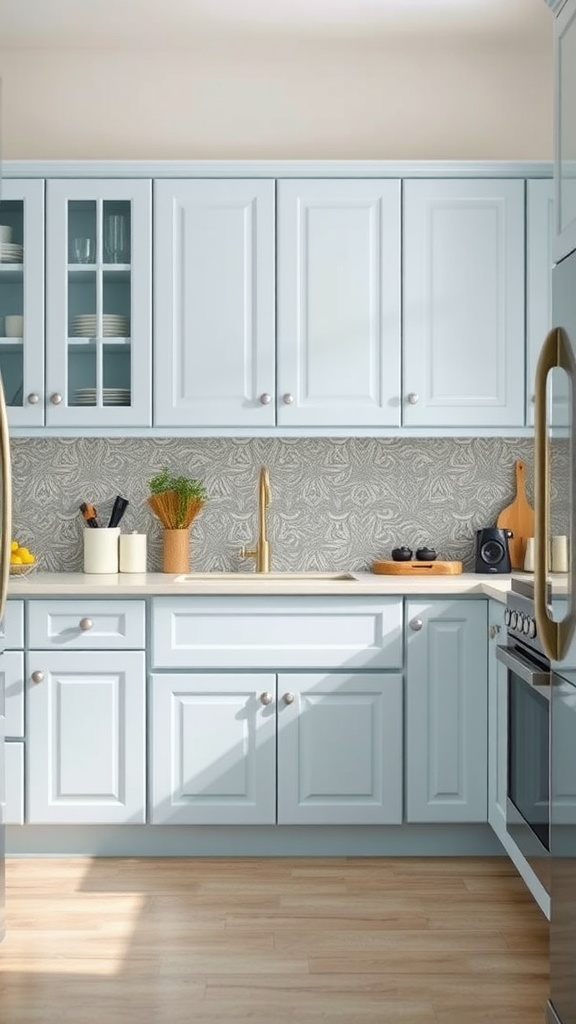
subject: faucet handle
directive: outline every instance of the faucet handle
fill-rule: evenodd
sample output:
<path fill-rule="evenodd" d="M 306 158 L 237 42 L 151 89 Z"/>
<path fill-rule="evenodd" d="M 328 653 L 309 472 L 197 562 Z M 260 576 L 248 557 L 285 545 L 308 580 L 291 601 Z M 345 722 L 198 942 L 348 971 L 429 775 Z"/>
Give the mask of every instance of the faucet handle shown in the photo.
<path fill-rule="evenodd" d="M 239 550 L 239 557 L 242 559 L 246 559 L 252 557 L 256 557 L 257 553 L 256 549 L 252 550 L 248 550 L 244 545 Z"/>

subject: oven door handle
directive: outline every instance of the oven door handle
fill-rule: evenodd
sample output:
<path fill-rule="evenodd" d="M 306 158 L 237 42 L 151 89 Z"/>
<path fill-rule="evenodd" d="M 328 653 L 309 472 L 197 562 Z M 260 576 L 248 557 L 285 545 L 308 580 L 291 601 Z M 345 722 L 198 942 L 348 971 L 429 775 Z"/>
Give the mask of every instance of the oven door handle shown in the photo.
<path fill-rule="evenodd" d="M 534 668 L 533 663 L 522 655 L 515 649 L 504 646 L 497 646 L 496 651 L 496 658 L 515 673 L 521 679 L 532 687 L 545 688 L 544 695 L 549 697 L 551 676 L 549 671 Z"/>

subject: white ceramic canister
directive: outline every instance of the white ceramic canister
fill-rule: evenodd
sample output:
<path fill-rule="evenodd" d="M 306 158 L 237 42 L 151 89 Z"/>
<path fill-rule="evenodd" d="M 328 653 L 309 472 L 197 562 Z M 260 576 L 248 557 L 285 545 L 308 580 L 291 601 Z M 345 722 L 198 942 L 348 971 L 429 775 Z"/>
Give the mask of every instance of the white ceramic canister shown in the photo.
<path fill-rule="evenodd" d="M 526 538 L 526 543 L 524 563 L 523 567 L 525 571 L 534 572 L 535 546 L 534 536 Z"/>
<path fill-rule="evenodd" d="M 568 561 L 568 538 L 564 535 L 557 535 L 552 537 L 551 546 L 551 568 L 552 572 L 567 573 L 569 568 Z"/>
<path fill-rule="evenodd" d="M 113 528 L 85 528 L 83 532 L 84 538 L 84 572 L 91 574 L 105 573 L 110 574 L 117 574 L 119 570 L 119 542 L 120 530 L 118 526 Z"/>
<path fill-rule="evenodd" d="M 145 573 L 147 568 L 147 535 L 135 532 L 127 534 L 122 534 L 119 539 L 119 571 L 122 573 Z"/>
<path fill-rule="evenodd" d="M 0 224 L 0 243 L 12 243 L 12 236 L 13 234 L 11 225 L 4 225 Z"/>

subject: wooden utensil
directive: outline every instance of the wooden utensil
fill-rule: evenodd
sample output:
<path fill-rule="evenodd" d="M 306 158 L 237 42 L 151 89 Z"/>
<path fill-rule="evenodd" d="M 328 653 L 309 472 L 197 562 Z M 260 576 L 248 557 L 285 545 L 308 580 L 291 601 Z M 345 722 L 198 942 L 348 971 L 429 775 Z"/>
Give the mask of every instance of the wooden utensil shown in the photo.
<path fill-rule="evenodd" d="M 513 537 L 509 538 L 509 549 L 511 564 L 513 569 L 523 568 L 527 537 L 534 537 L 534 510 L 527 500 L 525 492 L 525 463 L 521 460 L 516 460 L 515 465 L 516 487 L 516 495 L 512 503 L 504 508 L 497 517 L 496 524 L 497 528 L 510 529 L 513 533 Z"/>

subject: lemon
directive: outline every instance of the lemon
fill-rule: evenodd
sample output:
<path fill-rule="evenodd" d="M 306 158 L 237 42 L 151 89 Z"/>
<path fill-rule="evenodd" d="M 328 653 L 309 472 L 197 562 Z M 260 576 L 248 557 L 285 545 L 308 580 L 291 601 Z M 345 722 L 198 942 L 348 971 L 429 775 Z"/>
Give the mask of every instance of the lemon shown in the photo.
<path fill-rule="evenodd" d="M 23 562 L 22 558 L 18 555 L 14 553 L 12 553 L 10 559 L 10 564 L 15 565 L 19 565 L 23 564 Z"/>
<path fill-rule="evenodd" d="M 21 555 L 20 555 L 23 564 L 31 564 L 35 562 L 35 556 L 31 552 L 26 549 L 21 549 Z"/>
<path fill-rule="evenodd" d="M 12 540 L 11 543 L 11 552 L 16 552 L 19 546 L 19 542 L 16 540 Z"/>

